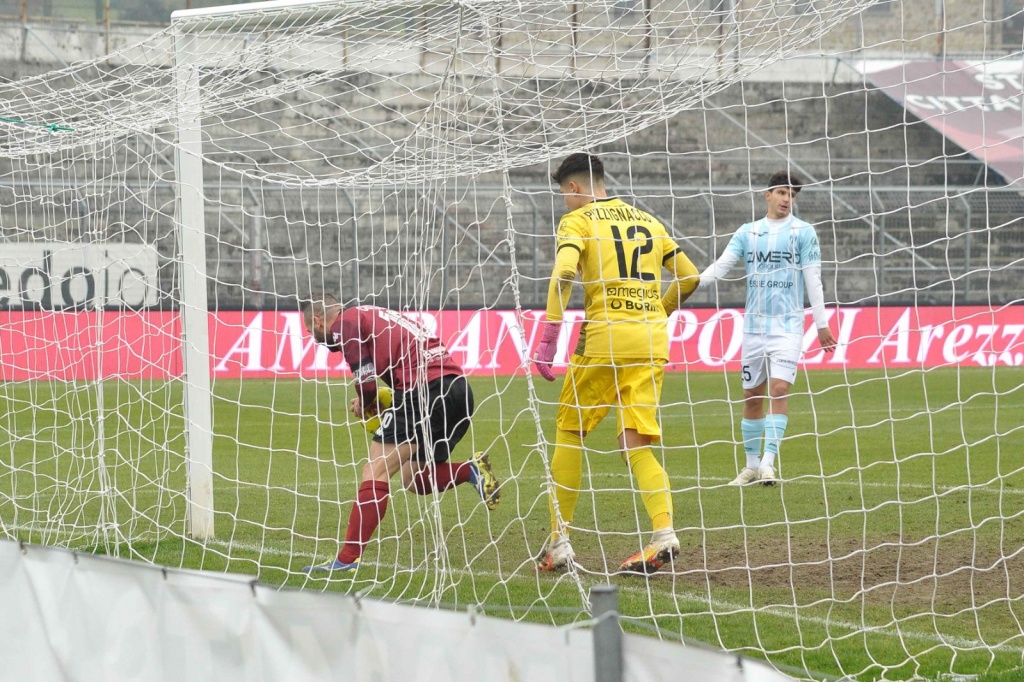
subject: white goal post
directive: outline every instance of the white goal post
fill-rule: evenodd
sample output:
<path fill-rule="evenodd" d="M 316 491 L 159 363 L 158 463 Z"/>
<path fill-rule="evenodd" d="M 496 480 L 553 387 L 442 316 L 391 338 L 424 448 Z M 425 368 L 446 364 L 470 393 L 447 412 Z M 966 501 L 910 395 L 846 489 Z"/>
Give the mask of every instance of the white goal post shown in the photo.
<path fill-rule="evenodd" d="M 178 144 L 174 147 L 177 178 L 178 226 L 181 279 L 182 346 L 185 401 L 185 433 L 188 511 L 187 523 L 191 537 L 202 540 L 214 537 L 213 458 L 213 426 L 209 352 L 210 342 L 208 312 L 205 210 L 201 124 L 202 111 L 199 81 L 199 65 L 192 60 L 189 52 L 178 49 L 185 36 L 175 36 L 175 52 L 174 69 L 178 108 L 177 123 Z"/>
<path fill-rule="evenodd" d="M 203 107 L 199 73 L 204 65 L 203 37 L 209 32 L 215 35 L 212 51 L 216 54 L 224 35 L 244 35 L 279 24 L 283 20 L 272 18 L 275 10 L 288 9 L 288 20 L 303 23 L 330 18 L 334 0 L 312 0 L 302 1 L 276 0 L 268 2 L 174 11 L 171 17 L 174 46 L 174 71 L 178 113 L 176 117 L 178 142 L 174 147 L 178 190 L 178 227 L 181 280 L 182 337 L 188 510 L 187 523 L 191 537 L 201 540 L 214 538 L 213 457 L 213 422 L 211 409 L 209 307 L 207 288 L 205 206 L 203 174 L 202 113 Z M 198 30 L 189 20 L 201 19 L 205 22 Z M 245 19 L 255 15 L 255 21 Z"/>

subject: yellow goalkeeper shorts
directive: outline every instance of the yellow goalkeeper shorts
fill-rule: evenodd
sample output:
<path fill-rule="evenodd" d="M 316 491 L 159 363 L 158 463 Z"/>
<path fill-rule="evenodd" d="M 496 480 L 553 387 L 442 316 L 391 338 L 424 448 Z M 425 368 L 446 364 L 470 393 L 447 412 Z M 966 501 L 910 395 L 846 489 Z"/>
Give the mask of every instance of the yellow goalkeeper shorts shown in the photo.
<path fill-rule="evenodd" d="M 624 359 L 592 358 L 573 354 L 560 396 L 556 424 L 560 430 L 588 433 L 594 429 L 613 407 L 617 407 L 617 422 L 618 434 L 628 428 L 651 437 L 655 442 L 660 441 L 661 433 L 657 412 L 664 376 L 664 362 L 652 362 L 650 358 L 628 358 Z"/>

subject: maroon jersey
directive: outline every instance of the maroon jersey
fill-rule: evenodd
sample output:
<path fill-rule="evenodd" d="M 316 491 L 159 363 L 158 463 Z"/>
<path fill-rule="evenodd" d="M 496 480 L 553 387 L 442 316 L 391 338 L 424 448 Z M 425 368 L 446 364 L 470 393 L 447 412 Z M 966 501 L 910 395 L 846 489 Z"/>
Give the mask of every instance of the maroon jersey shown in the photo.
<path fill-rule="evenodd" d="M 330 328 L 329 343 L 333 350 L 340 350 L 351 369 L 362 401 L 367 404 L 376 398 L 376 382 L 378 378 L 397 391 L 406 391 L 445 375 L 462 375 L 462 368 L 454 360 L 438 338 L 417 322 L 393 310 L 372 306 L 345 308 Z"/>

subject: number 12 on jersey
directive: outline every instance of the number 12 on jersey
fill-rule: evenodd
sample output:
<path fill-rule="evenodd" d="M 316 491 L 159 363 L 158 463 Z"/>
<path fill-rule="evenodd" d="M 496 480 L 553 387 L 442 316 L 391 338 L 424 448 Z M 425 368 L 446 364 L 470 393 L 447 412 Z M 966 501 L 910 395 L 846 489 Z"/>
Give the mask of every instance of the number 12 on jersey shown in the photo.
<path fill-rule="evenodd" d="M 652 252 L 654 245 L 651 232 L 643 226 L 633 225 L 626 229 L 626 240 L 634 241 L 639 234 L 643 237 L 643 242 L 635 247 L 628 258 L 626 252 L 626 242 L 623 238 L 618 225 L 610 225 L 615 247 L 620 279 L 635 279 L 643 281 L 652 281 L 656 279 L 658 273 L 654 272 L 641 271 L 640 256 Z"/>

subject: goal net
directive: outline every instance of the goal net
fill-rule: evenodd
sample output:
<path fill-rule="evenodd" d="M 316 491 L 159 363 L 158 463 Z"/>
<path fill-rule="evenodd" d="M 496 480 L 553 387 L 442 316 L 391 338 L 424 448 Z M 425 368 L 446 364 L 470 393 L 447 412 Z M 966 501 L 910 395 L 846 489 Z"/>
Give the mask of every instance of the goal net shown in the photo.
<path fill-rule="evenodd" d="M 102 59 L 0 86 L 0 532 L 3 536 L 183 567 L 249 573 L 270 584 L 367 594 L 429 605 L 468 605 L 525 620 L 566 624 L 586 619 L 588 587 L 609 581 L 620 586 L 624 627 L 761 657 L 799 677 L 911 679 L 1012 670 L 1023 664 L 1024 430 L 1020 367 L 1024 362 L 1022 214 L 1022 12 L 1014 3 L 781 0 L 605 0 L 590 3 L 469 1 L 275 2 L 177 13 L 168 30 Z M 614 415 L 589 435 L 572 535 L 577 561 L 565 574 L 536 574 L 533 560 L 549 535 L 549 470 L 559 389 L 529 371 L 555 255 L 554 230 L 566 207 L 548 176 L 565 156 L 581 150 L 602 156 L 610 192 L 659 217 L 699 270 L 713 263 L 739 225 L 763 217 L 767 176 L 786 169 L 805 179 L 795 209 L 820 239 L 827 315 L 840 347 L 826 355 L 809 332 L 772 487 L 728 485 L 744 464 L 740 348 L 746 282 L 741 268 L 696 295 L 670 319 L 670 355 L 659 413 L 664 437 L 654 451 L 669 476 L 682 555 L 653 576 L 622 575 L 618 566 L 650 538 L 650 519 L 618 448 Z M 452 458 L 486 450 L 502 483 L 501 505 L 490 512 L 469 485 L 439 495 L 416 495 L 394 479 L 389 509 L 354 574 L 324 579 L 299 570 L 338 553 L 372 435 L 347 410 L 352 393 L 349 367 L 308 336 L 297 304 L 317 291 L 401 311 L 437 334 L 467 371 L 477 400 L 472 429 Z M 561 375 L 578 336 L 584 297 L 575 291 L 554 363 Z"/>

